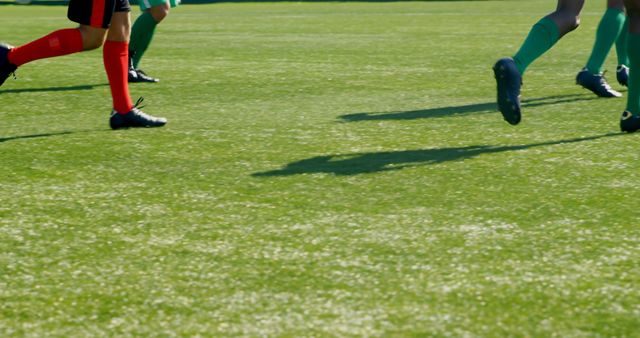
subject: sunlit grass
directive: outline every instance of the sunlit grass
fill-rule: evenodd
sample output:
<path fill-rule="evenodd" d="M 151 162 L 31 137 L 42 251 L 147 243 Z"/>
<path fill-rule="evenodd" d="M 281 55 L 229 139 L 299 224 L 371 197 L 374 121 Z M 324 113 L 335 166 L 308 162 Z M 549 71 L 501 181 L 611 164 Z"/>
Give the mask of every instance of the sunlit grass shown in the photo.
<path fill-rule="evenodd" d="M 0 90 L 0 336 L 533 336 L 635 336 L 640 326 L 640 255 L 637 199 L 640 191 L 638 136 L 619 134 L 617 124 L 625 99 L 599 100 L 574 84 L 575 73 L 584 66 L 604 4 L 588 3 L 579 30 L 569 35 L 529 69 L 524 81 L 525 118 L 519 127 L 508 126 L 495 110 L 491 67 L 497 58 L 513 54 L 533 23 L 553 8 L 549 1 L 218 4 L 178 7 L 158 28 L 156 39 L 140 67 L 162 82 L 130 86 L 133 97 L 145 96 L 146 112 L 170 119 L 163 129 L 110 131 L 107 124 L 111 101 L 99 50 L 25 65 Z M 19 45 L 57 28 L 73 26 L 65 20 L 66 7 L 0 6 L 0 40 Z"/>

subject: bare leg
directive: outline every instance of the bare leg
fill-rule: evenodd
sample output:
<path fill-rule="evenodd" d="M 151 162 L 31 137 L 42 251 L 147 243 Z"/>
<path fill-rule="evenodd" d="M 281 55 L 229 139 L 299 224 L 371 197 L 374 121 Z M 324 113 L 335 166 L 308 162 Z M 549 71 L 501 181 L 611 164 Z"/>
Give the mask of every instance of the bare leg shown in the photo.
<path fill-rule="evenodd" d="M 630 132 L 634 132 L 640 129 L 640 44 L 640 0 L 624 0 L 625 5 L 629 19 L 628 53 L 630 64 L 630 70 L 628 86 L 629 87 L 626 110 L 622 115 L 620 126 L 622 131 Z"/>
<path fill-rule="evenodd" d="M 558 0 L 557 10 L 546 16 L 555 22 L 558 28 L 559 33 L 559 37 L 561 37 L 577 28 L 579 26 L 580 20 L 579 16 L 584 4 L 584 0 Z"/>

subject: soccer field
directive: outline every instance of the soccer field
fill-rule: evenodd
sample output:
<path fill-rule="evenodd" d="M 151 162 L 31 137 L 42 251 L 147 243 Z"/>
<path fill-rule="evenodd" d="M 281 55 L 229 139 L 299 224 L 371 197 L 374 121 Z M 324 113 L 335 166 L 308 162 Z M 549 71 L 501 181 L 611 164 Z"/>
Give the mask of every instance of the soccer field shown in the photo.
<path fill-rule="evenodd" d="M 638 336 L 640 327 L 640 135 L 619 133 L 618 122 L 626 99 L 600 99 L 575 84 L 575 75 L 585 65 L 605 2 L 587 2 L 581 26 L 530 67 L 525 78 L 523 123 L 510 127 L 495 109 L 495 84 L 491 67 L 497 58 L 514 54 L 532 25 L 555 6 L 554 2 L 513 0 L 470 2 L 308 3 L 266 3 L 187 5 L 176 8 L 158 30 L 141 68 L 162 80 L 157 84 L 132 84 L 132 97 L 144 96 L 146 113 L 170 119 L 165 128 L 111 131 L 108 127 L 111 100 L 100 50 L 25 64 L 0 89 L 0 336 L 212 336 L 436 336 L 541 337 Z M 18 45 L 70 24 L 64 6 L 0 6 L 0 41 Z M 613 74 L 616 59 L 611 55 L 605 67 Z"/>

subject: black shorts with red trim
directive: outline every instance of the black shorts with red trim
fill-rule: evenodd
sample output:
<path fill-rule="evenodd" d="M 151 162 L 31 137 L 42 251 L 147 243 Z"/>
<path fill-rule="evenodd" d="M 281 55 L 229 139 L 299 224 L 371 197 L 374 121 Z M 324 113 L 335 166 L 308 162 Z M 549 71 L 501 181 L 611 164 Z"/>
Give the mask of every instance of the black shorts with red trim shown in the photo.
<path fill-rule="evenodd" d="M 129 12 L 131 8 L 128 0 L 70 0 L 68 7 L 68 18 L 72 21 L 76 22 L 82 25 L 87 25 L 98 28 L 108 28 L 113 14 L 115 12 Z"/>

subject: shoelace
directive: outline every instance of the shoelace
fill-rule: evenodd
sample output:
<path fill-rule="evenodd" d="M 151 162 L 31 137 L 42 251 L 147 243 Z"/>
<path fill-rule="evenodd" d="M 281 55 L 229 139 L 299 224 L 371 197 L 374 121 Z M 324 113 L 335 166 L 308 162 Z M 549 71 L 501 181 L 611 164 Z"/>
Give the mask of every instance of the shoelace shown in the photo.
<path fill-rule="evenodd" d="M 140 105 L 144 100 L 144 98 L 140 96 L 134 105 L 134 106 L 132 109 L 133 112 L 138 116 L 144 118 L 150 119 L 154 119 L 155 121 L 155 118 L 150 115 L 147 114 L 140 110 L 140 109 L 145 107 L 143 104 L 142 106 Z"/>
<path fill-rule="evenodd" d="M 143 97 L 139 97 L 135 104 L 134 104 L 133 108 L 137 109 L 141 109 L 145 107 L 143 104 L 142 106 L 140 105 L 144 100 L 144 98 Z"/>
<path fill-rule="evenodd" d="M 612 88 L 608 83 L 605 77 L 607 70 L 604 70 L 599 80 L 600 84 L 608 90 L 610 90 Z"/>

